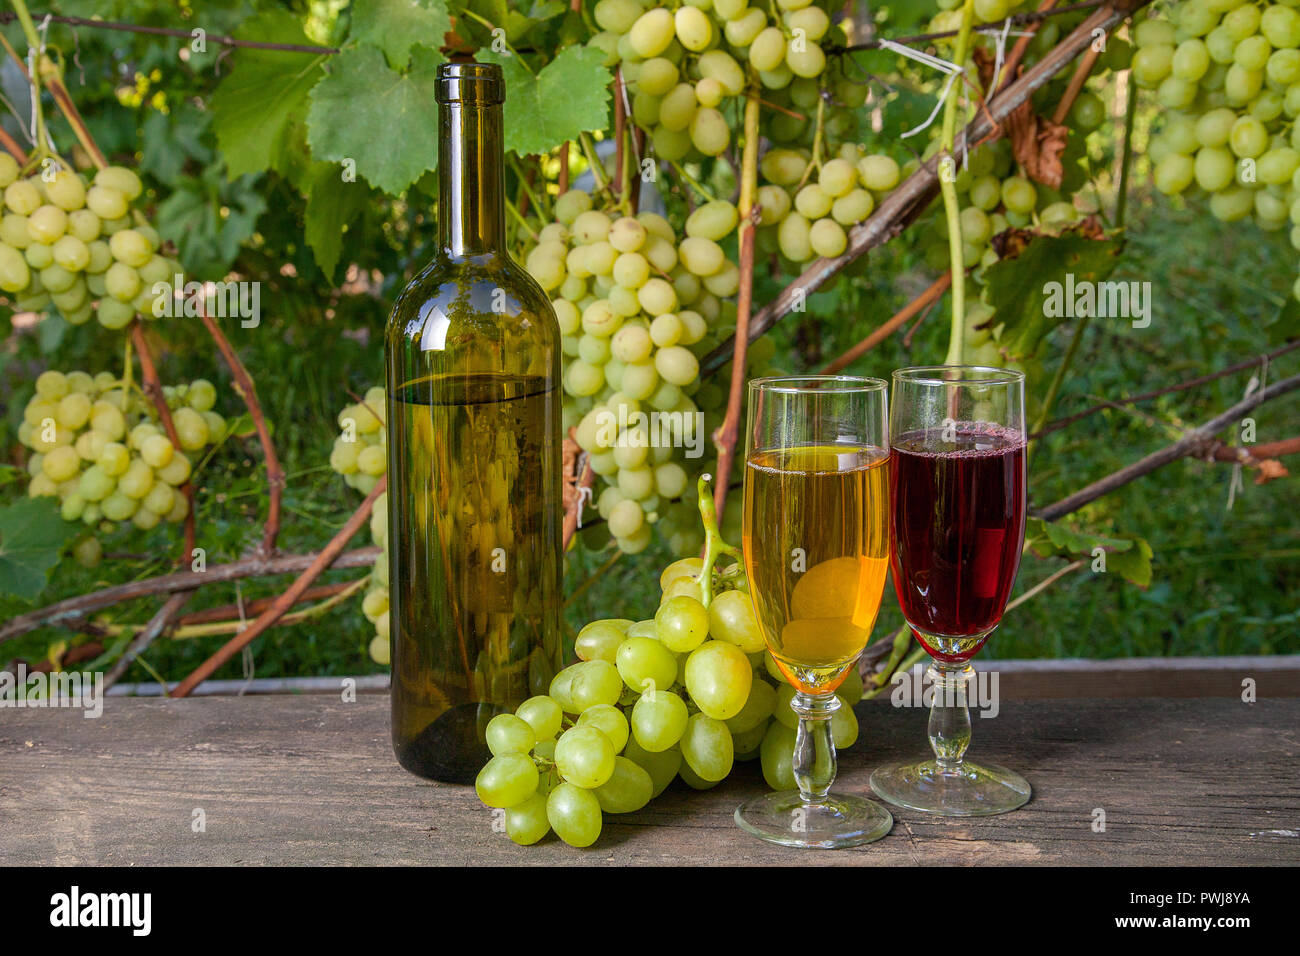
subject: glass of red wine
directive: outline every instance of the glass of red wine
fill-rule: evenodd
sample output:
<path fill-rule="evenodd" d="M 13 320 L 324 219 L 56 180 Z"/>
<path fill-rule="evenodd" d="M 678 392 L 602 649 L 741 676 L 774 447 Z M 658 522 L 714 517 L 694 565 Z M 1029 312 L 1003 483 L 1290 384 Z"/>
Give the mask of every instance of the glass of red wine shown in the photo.
<path fill-rule="evenodd" d="M 893 522 L 892 577 L 904 617 L 933 661 L 928 671 L 934 693 L 928 731 L 934 759 L 881 766 L 869 780 L 877 796 L 897 806 L 948 816 L 990 815 L 1014 810 L 1030 799 L 1031 787 L 1020 775 L 996 765 L 971 763 L 963 759 L 971 737 L 967 687 L 975 672 L 970 662 L 1000 621 L 1021 560 L 1027 508 L 1023 374 L 1012 370 L 975 366 L 939 366 L 898 370 L 893 373 L 890 432 L 892 473 L 891 502 Z"/>

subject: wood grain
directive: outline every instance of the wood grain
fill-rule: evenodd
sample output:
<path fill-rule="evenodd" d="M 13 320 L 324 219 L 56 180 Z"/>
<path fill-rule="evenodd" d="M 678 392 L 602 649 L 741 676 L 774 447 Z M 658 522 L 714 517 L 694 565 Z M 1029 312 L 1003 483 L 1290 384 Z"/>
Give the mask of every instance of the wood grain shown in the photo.
<path fill-rule="evenodd" d="M 983 820 L 947 821 L 897 809 L 894 833 L 872 846 L 839 852 L 795 851 L 767 845 L 740 832 L 730 818 L 737 803 L 765 789 L 754 765 L 744 765 L 721 787 L 699 794 L 676 784 L 640 813 L 606 819 L 605 833 L 590 851 L 574 851 L 553 839 L 522 849 L 494 830 L 492 812 L 478 803 L 471 788 L 433 784 L 400 771 L 389 750 L 387 697 L 362 694 L 354 703 L 313 695 L 179 700 L 110 698 L 99 720 L 72 710 L 0 710 L 0 856 L 8 864 L 531 864 L 535 865 L 790 864 L 1271 864 L 1300 863 L 1300 779 L 1294 770 L 1300 746 L 1300 699 L 1224 700 L 1077 700 L 1005 701 L 996 719 L 974 718 L 973 756 L 1003 763 L 1023 773 L 1035 787 L 1035 798 L 1018 813 Z M 877 702 L 859 704 L 860 742 L 842 756 L 839 789 L 864 793 L 871 768 L 886 760 L 918 756 L 924 746 L 925 711 Z M 1106 832 L 1092 832 L 1093 810 L 1106 810 Z M 193 812 L 202 808 L 207 832 L 192 832 Z"/>

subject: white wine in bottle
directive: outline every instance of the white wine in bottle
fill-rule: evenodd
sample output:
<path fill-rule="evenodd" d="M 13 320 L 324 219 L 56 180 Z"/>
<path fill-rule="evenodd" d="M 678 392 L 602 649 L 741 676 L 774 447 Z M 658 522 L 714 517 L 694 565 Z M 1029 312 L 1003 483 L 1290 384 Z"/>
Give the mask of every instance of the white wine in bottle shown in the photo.
<path fill-rule="evenodd" d="M 471 782 L 489 755 L 483 737 L 488 719 L 547 689 L 561 659 L 562 560 L 560 334 L 553 309 L 543 290 L 505 251 L 502 112 L 505 93 L 501 69 L 492 64 L 450 63 L 440 67 L 437 86 L 440 133 L 437 254 L 397 298 L 386 332 L 393 746 L 400 764 L 417 775 L 448 782 Z"/>

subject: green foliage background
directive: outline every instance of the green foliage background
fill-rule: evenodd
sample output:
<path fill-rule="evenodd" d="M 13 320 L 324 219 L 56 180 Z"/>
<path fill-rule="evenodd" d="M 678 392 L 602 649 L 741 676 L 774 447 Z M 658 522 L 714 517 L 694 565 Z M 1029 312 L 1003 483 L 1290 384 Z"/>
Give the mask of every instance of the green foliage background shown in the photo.
<path fill-rule="evenodd" d="M 262 281 L 262 325 L 226 330 L 257 383 L 288 476 L 281 547 L 294 553 L 315 550 L 345 522 L 359 500 L 326 465 L 339 408 L 382 378 L 380 332 L 394 294 L 429 256 L 436 145 L 429 47 L 395 42 L 349 48 L 340 57 L 369 59 L 362 69 L 335 70 L 320 54 L 186 52 L 187 40 L 51 26 L 48 38 L 68 54 L 65 79 L 104 152 L 142 171 L 158 227 L 191 272 L 216 278 L 230 271 Z M 1075 574 L 1009 616 L 986 653 L 1002 657 L 1284 653 L 1299 650 L 1300 534 L 1295 477 L 1246 488 L 1226 510 L 1230 468 L 1185 459 L 1111 494 L 1075 517 L 1092 532 L 1143 535 L 1153 548 L 1154 581 L 1141 589 L 1114 575 Z M 1151 282 L 1154 315 L 1145 331 L 1114 320 L 1094 320 L 1056 407 L 1056 416 L 1202 373 L 1270 348 L 1268 325 L 1287 301 L 1296 263 L 1284 236 L 1218 223 L 1199 209 L 1168 201 L 1147 187 L 1141 149 L 1150 115 L 1139 116 L 1128 240 L 1113 278 Z M 442 27 L 442 6 L 215 0 L 175 5 L 126 0 L 63 0 L 50 11 L 291 43 L 342 44 L 350 31 L 384 38 L 426 35 Z M 1197 423 L 1242 397 L 1244 373 L 1126 411 L 1104 411 L 1048 438 L 1036 452 L 1031 493 L 1036 504 L 1051 502 L 1172 439 L 1171 428 Z M 785 319 L 772 334 L 789 371 L 813 370 L 864 336 L 931 281 L 911 231 L 809 301 L 806 314 Z M 0 506 L 23 495 L 25 459 L 14 435 L 37 374 L 47 367 L 96 371 L 120 364 L 121 337 L 92 323 L 73 332 L 58 317 L 18 329 L 0 308 Z M 228 442 L 200 478 L 197 528 L 209 565 L 236 559 L 258 542 L 267 499 L 256 440 Z M 354 601 L 318 619 L 274 630 L 251 645 L 257 676 L 362 673 L 378 669 L 364 652 L 372 631 Z M 571 603 L 567 617 L 574 627 L 596 617 L 646 617 L 658 602 L 658 569 L 671 557 L 660 543 L 639 556 L 621 559 Z M 155 537 L 131 530 L 104 542 L 111 557 L 93 572 L 63 558 L 37 603 L 168 571 L 170 554 Z M 510 43 L 550 49 L 582 30 L 562 3 L 507 6 L 499 0 L 470 0 L 469 13 L 505 24 Z M 152 327 L 165 344 L 160 370 L 165 382 L 204 376 L 230 384 L 207 338 L 176 321 Z M 849 371 L 884 376 L 894 367 L 939 361 L 946 341 L 946 299 L 906 345 L 894 335 Z M 127 679 L 178 678 L 209 655 L 222 638 L 158 642 Z M 513 146 L 537 149 L 607 105 L 599 90 L 568 105 L 566 116 L 512 121 Z M 1089 157 L 1105 209 L 1113 209 L 1114 132 L 1109 125 L 1089 138 Z M 1300 397 L 1291 395 L 1256 413 L 1261 440 L 1291 436 L 1300 417 Z M 287 581 L 250 580 L 195 597 L 187 610 L 275 594 Z M 43 659 L 51 642 L 88 638 L 46 628 L 6 645 L 0 658 Z M 386 135 L 392 110 L 428 113 L 427 135 L 395 141 Z M 577 550 L 570 557 L 567 579 L 572 590 L 607 562 L 608 554 Z M 142 623 L 156 602 L 140 601 L 104 611 L 99 623 Z M 1017 592 L 1048 576 L 1061 563 L 1026 557 Z M 1043 384 L 1053 371 L 1071 332 L 1068 324 L 1049 333 Z M 898 93 L 882 138 L 916 111 L 915 95 Z M 350 157 L 373 178 L 340 189 L 338 161 Z M 539 104 L 565 85 L 565 76 L 534 79 Z M 902 621 L 890 595 L 877 628 L 878 637 Z M 0 621 L 33 606 L 12 596 L 0 596 Z M 760 275 L 754 298 L 762 304 L 780 289 L 775 277 Z M 242 406 L 226 386 L 217 408 L 233 416 Z M 399 14 L 413 18 L 403 31 L 374 18 Z M 236 659 L 216 676 L 239 677 L 244 665 Z M 321 583 L 357 577 L 353 572 L 327 572 Z M 19 29 L 9 24 L 5 35 L 22 49 Z"/>

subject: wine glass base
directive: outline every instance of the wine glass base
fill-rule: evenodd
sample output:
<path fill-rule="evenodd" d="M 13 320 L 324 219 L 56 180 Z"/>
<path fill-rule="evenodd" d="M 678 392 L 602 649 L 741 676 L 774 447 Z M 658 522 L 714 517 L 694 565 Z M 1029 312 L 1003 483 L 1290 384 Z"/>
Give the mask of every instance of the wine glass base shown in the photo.
<path fill-rule="evenodd" d="M 785 791 L 766 794 L 747 802 L 735 810 L 734 820 L 744 830 L 768 842 L 794 847 L 834 849 L 862 845 L 876 841 L 889 833 L 894 822 L 891 814 L 874 801 L 853 795 L 830 794 L 820 803 L 805 803 L 798 791 Z"/>
<path fill-rule="evenodd" d="M 942 772 L 934 759 L 917 763 L 898 763 L 881 766 L 872 773 L 870 783 L 873 790 L 882 800 L 897 806 L 942 816 L 980 816 L 1001 814 L 1017 809 L 1028 801 L 1032 792 L 1029 783 L 1017 773 L 996 765 L 963 763 L 960 772 Z"/>

